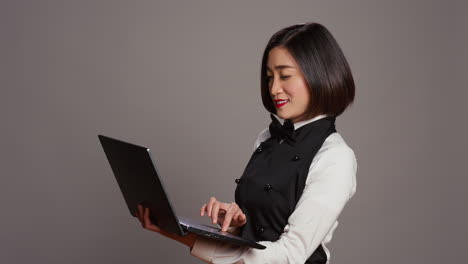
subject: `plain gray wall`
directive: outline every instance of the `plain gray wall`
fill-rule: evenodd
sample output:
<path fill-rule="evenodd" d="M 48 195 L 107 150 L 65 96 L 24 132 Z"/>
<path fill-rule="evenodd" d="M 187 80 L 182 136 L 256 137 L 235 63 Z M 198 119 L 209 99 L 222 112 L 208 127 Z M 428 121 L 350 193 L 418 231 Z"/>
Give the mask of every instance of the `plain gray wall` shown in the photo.
<path fill-rule="evenodd" d="M 355 102 L 337 121 L 337 129 L 354 150 L 358 159 L 357 192 L 340 216 L 338 228 L 330 245 L 333 263 L 462 263 L 467 247 L 467 130 L 467 4 L 456 1 L 104 1 L 0 1 L 0 115 L 1 119 L 0 186 L 0 263 L 201 263 L 189 255 L 188 248 L 144 229 L 129 214 L 96 135 L 101 133 L 148 146 L 152 149 L 178 214 L 198 218 L 199 207 L 211 196 L 233 202 L 234 180 L 240 176 L 249 158 L 257 133 L 269 124 L 269 117 L 262 105 L 259 90 L 260 59 L 265 45 L 272 33 L 294 23 L 317 22 L 324 24 L 336 38 L 350 63 L 357 89 Z"/>

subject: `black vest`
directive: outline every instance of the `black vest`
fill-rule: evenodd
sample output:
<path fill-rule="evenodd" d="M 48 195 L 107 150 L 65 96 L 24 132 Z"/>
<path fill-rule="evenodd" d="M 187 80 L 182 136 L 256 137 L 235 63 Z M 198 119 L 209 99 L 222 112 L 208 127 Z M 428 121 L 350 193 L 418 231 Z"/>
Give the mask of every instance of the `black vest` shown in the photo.
<path fill-rule="evenodd" d="M 330 116 L 309 123 L 295 130 L 293 136 L 295 143 L 284 142 L 280 144 L 271 137 L 260 144 L 250 159 L 241 178 L 236 180 L 237 186 L 235 193 L 235 201 L 247 216 L 247 223 L 241 229 L 240 236 L 257 241 L 274 241 L 278 240 L 304 189 L 310 166 L 314 157 L 327 137 L 336 131 L 335 126 L 335 117 Z M 327 257 L 321 244 L 305 263 L 310 264 L 319 264 L 326 263 Z"/>

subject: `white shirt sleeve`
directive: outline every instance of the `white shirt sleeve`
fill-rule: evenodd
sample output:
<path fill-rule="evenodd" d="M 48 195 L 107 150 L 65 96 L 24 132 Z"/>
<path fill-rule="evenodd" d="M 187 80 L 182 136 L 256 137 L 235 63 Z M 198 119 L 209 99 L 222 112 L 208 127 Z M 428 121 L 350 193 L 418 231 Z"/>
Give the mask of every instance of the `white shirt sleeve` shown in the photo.
<path fill-rule="evenodd" d="M 336 228 L 338 217 L 347 202 L 354 194 L 356 190 L 356 180 L 357 162 L 353 151 L 338 133 L 333 133 L 325 141 L 321 148 L 312 161 L 303 194 L 299 200 L 294 211 L 288 219 L 288 223 L 285 227 L 279 239 L 273 242 L 267 241 L 257 242 L 267 247 L 263 250 L 244 247 L 200 237 L 196 241 L 191 251 L 192 255 L 208 263 L 242 263 L 247 264 L 252 263 L 304 263 L 324 240 L 328 233 Z M 255 144 L 254 149 L 264 140 L 264 131 L 261 132 Z"/>

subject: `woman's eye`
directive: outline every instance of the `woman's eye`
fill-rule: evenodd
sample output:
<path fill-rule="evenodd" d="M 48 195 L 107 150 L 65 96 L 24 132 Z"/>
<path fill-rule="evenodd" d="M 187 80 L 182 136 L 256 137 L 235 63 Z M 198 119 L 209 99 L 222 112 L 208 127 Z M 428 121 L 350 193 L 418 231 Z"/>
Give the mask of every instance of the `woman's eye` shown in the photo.
<path fill-rule="evenodd" d="M 268 83 L 269 81 L 270 83 L 271 79 L 273 79 L 273 76 L 266 76 L 265 78 Z M 280 76 L 281 81 L 282 80 L 286 80 L 290 77 L 292 76 Z"/>

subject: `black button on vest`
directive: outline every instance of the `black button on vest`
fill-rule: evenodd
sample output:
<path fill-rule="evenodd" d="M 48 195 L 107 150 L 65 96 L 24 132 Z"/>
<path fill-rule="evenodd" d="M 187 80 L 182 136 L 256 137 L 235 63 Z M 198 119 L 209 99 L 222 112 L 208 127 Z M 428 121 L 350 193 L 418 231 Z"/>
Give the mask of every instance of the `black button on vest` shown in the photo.
<path fill-rule="evenodd" d="M 274 241 L 278 240 L 304 189 L 309 169 L 313 159 L 327 137 L 336 131 L 335 126 L 335 117 L 325 117 L 302 126 L 293 132 L 293 139 L 279 143 L 271 137 L 262 143 L 252 155 L 240 179 L 243 184 L 238 184 L 235 193 L 235 200 L 247 217 L 247 223 L 241 229 L 240 236 L 257 241 Z M 319 264 L 326 263 L 327 257 L 321 244 L 305 263 L 310 264 Z"/>

